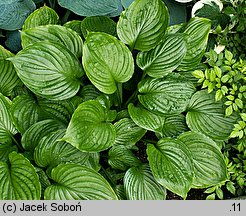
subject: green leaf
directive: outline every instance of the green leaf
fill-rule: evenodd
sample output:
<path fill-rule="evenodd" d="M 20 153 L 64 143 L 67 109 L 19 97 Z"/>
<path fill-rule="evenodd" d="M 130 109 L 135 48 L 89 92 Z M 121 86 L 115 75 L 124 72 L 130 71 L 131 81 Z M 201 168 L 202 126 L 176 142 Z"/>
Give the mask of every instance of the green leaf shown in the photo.
<path fill-rule="evenodd" d="M 166 117 L 165 120 L 162 130 L 162 136 L 165 137 L 176 137 L 183 133 L 183 132 L 188 131 L 188 128 L 186 124 L 185 117 L 184 115 L 180 114 L 179 115 L 175 115 L 169 116 Z"/>
<path fill-rule="evenodd" d="M 21 139 L 22 146 L 23 146 L 25 150 L 32 151 L 33 151 L 43 137 L 47 136 L 53 132 L 55 132 L 61 129 L 66 129 L 65 125 L 58 121 L 50 119 L 45 120 L 41 121 L 40 121 L 34 124 L 27 129 L 23 135 Z"/>
<path fill-rule="evenodd" d="M 8 98 L 4 96 L 0 93 L 0 142 L 3 142 L 12 141 L 12 136 L 16 134 L 17 132 L 12 122 L 11 116 L 10 109 L 12 103 Z"/>
<path fill-rule="evenodd" d="M 162 129 L 165 122 L 165 117 L 151 112 L 143 107 L 142 106 L 136 107 L 132 104 L 129 104 L 128 107 L 128 111 L 131 118 L 134 122 L 134 123 L 140 127 L 150 131 L 157 132 L 162 134 Z"/>
<path fill-rule="evenodd" d="M 17 0 L 9 0 L 7 1 L 1 1 L 0 4 L 0 29 L 11 30 L 16 30 L 21 28 L 25 20 L 31 12 L 35 10 L 36 6 L 32 0 L 21 0 L 23 1 Z"/>
<path fill-rule="evenodd" d="M 211 29 L 211 21 L 205 18 L 201 18 L 195 17 L 190 20 L 187 24 L 184 29 L 181 30 L 181 32 L 187 34 L 187 53 L 183 60 L 178 68 L 178 70 L 185 71 L 191 70 L 195 68 L 200 62 L 205 52 L 210 29 Z"/>
<path fill-rule="evenodd" d="M 193 188 L 205 188 L 213 186 L 223 182 L 227 179 L 227 170 L 224 158 L 217 144 L 211 139 L 200 133 L 196 132 L 185 132 L 177 138 L 181 141 L 186 145 L 190 151 L 193 159 L 194 167 L 194 175 L 192 185 Z"/>
<path fill-rule="evenodd" d="M 9 57 L 13 57 L 14 55 L 3 47 L 3 46 L 0 45 L 0 72 L 1 70 L 0 77 L 0 91 L 3 95 L 8 96 L 10 96 L 14 88 L 19 84 L 21 84 L 21 82 L 17 75 L 13 65 L 12 63 L 6 60 Z"/>
<path fill-rule="evenodd" d="M 51 179 L 55 182 L 45 190 L 44 199 L 47 200 L 118 200 L 117 196 L 114 191 L 106 180 L 99 174 L 93 170 L 89 168 L 80 165 L 72 164 L 61 164 L 52 170 L 51 175 Z"/>
<path fill-rule="evenodd" d="M 189 128 L 193 131 L 200 132 L 211 138 L 215 140 L 222 141 L 227 140 L 229 136 L 233 129 L 233 124 L 235 124 L 238 116 L 224 117 L 223 101 L 215 102 L 214 95 L 213 93 L 209 94 L 204 89 L 203 91 L 199 91 L 195 93 L 192 97 L 189 105 L 187 109 L 188 111 L 186 117 L 186 121 Z"/>
<path fill-rule="evenodd" d="M 195 91 L 195 88 L 193 84 L 183 79 L 180 75 L 176 74 L 171 74 L 164 78 L 156 79 L 158 78 L 148 78 L 140 82 L 138 86 L 140 94 L 138 96 L 140 103 L 146 108 L 151 111 L 156 113 L 167 114 L 178 114 L 186 110 L 186 106 L 187 106 L 191 97 Z"/>
<path fill-rule="evenodd" d="M 132 76 L 134 72 L 134 61 L 131 53 L 127 47 L 123 43 L 112 36 L 105 33 L 95 32 L 88 34 L 84 45 L 82 62 L 87 75 L 91 82 L 101 91 L 106 94 L 113 94 L 117 89 L 117 83 L 122 83 L 128 81 Z"/>
<path fill-rule="evenodd" d="M 185 40 L 185 35 L 181 34 L 173 34 L 167 36 L 153 49 L 147 52 L 140 52 L 137 57 L 137 65 L 146 73 L 150 76 L 156 78 L 160 78 L 165 76 L 174 71 L 179 65 L 183 59 L 186 54 L 187 48 Z"/>
<path fill-rule="evenodd" d="M 229 62 L 233 59 L 233 55 L 230 51 L 226 50 L 225 51 L 225 57 Z"/>
<path fill-rule="evenodd" d="M 222 189 L 219 187 L 217 187 L 215 193 L 216 191 L 216 195 L 217 195 L 219 199 L 223 200 L 224 195 Z"/>
<path fill-rule="evenodd" d="M 60 164 L 61 163 L 72 163 L 76 164 L 85 165 L 87 161 L 88 162 L 90 154 L 91 153 L 82 152 L 68 143 L 57 141 L 64 136 L 65 130 L 60 130 L 53 133 L 51 133 L 47 136 L 43 137 L 35 149 L 34 154 L 34 159 L 36 163 L 39 167 L 49 167 L 49 169 L 54 167 Z"/>
<path fill-rule="evenodd" d="M 85 101 L 91 100 L 98 99 L 96 98 L 102 94 L 98 89 L 96 89 L 94 85 L 88 84 L 90 85 L 86 85 L 81 89 L 80 94 L 80 95 L 84 102 Z"/>
<path fill-rule="evenodd" d="M 142 128 L 136 125 L 131 119 L 127 118 L 123 118 L 114 124 L 116 131 L 116 137 L 114 145 L 124 145 L 129 146 L 133 145 L 137 142 L 145 135 L 146 132 L 147 131 Z"/>
<path fill-rule="evenodd" d="M 147 148 L 147 152 L 148 158 L 153 175 L 157 182 L 162 185 L 169 190 L 185 199 L 187 194 L 191 187 L 194 173 L 194 170 L 191 153 L 185 144 L 180 141 L 169 138 L 163 138 L 157 143 L 156 148 L 154 145 L 148 144 Z"/>
<path fill-rule="evenodd" d="M 58 0 L 58 3 L 60 6 L 70 10 L 76 14 L 80 15 L 81 16 L 97 16 L 108 15 L 108 14 L 117 12 L 119 6 L 117 0 L 99 0 L 101 1 L 93 0 L 88 1 L 86 0 Z M 118 14 L 118 12 L 116 16 L 120 15 Z"/>
<path fill-rule="evenodd" d="M 103 32 L 109 34 L 113 36 L 116 36 L 116 24 L 113 20 L 106 16 L 94 16 L 90 17 L 85 17 L 81 23 L 81 30 L 84 38 L 86 38 L 89 31 L 90 32 Z"/>
<path fill-rule="evenodd" d="M 117 33 L 121 41 L 129 45 L 131 50 L 135 49 L 143 51 L 147 51 L 153 48 L 162 40 L 164 36 L 169 23 L 169 17 L 167 8 L 161 0 L 151 0 L 153 1 L 145 0 L 135 0 L 126 10 L 121 13 L 119 20 L 117 24 Z"/>
<path fill-rule="evenodd" d="M 166 190 L 164 187 L 157 183 L 157 182 L 154 178 L 150 169 L 148 165 L 144 164 L 145 165 L 130 168 L 125 174 L 124 179 L 124 186 L 126 193 L 127 199 L 130 200 L 165 200 L 166 198 Z"/>
<path fill-rule="evenodd" d="M 235 186 L 234 188 L 234 183 L 232 182 L 227 182 L 226 187 L 229 192 L 235 195 L 236 191 Z"/>
<path fill-rule="evenodd" d="M 52 43 L 47 41 L 41 41 L 27 47 L 21 51 L 14 57 L 10 58 L 16 69 L 18 75 L 25 85 L 32 91 L 36 94 L 47 99 L 62 100 L 67 99 L 72 97 L 79 91 L 80 85 L 80 81 L 79 79 L 84 73 L 81 65 L 72 52 L 67 49 L 63 45 L 57 44 Z"/>
<path fill-rule="evenodd" d="M 31 28 L 33 28 L 39 26 L 51 24 L 59 24 L 59 17 L 57 13 L 51 8 L 47 7 L 49 6 L 44 5 L 44 6 L 39 8 L 29 15 L 25 21 L 23 26 L 22 29 L 25 30 Z"/>
<path fill-rule="evenodd" d="M 225 115 L 228 117 L 232 115 L 233 111 L 233 106 L 231 105 L 227 107 L 225 111 Z"/>
<path fill-rule="evenodd" d="M 82 56 L 83 41 L 82 40 L 80 36 L 74 31 L 69 28 L 63 27 L 65 26 L 55 25 L 47 25 L 43 26 L 38 26 L 28 29 L 22 31 L 21 34 L 22 43 L 22 47 L 25 48 L 29 45 L 39 41 L 46 41 L 46 40 L 54 43 L 58 43 L 64 46 L 74 54 L 78 58 Z"/>
<path fill-rule="evenodd" d="M 237 98 L 235 100 L 236 105 L 241 109 L 243 109 L 244 106 L 243 101 Z"/>
<path fill-rule="evenodd" d="M 16 151 L 18 150 L 17 146 L 12 144 L 11 142 L 7 142 L 5 143 L 1 143 L 0 146 L 0 162 L 3 161 L 3 162 L 7 162 L 8 160 L 8 156 L 11 152 Z"/>
<path fill-rule="evenodd" d="M 216 91 L 215 97 L 215 101 L 220 101 L 222 99 L 223 95 L 222 90 L 220 90 L 220 89 Z"/>
<path fill-rule="evenodd" d="M 9 159 L 8 163 L 4 162 L 0 162 L 0 183 L 1 189 L 0 196 L 0 200 L 36 200 L 40 199 L 41 188 L 38 176 L 32 164 L 22 155 L 15 152 L 9 153 Z"/>
<path fill-rule="evenodd" d="M 124 146 L 120 145 L 116 146 L 114 146 L 109 150 L 108 157 L 108 162 L 110 166 L 114 169 L 118 169 L 124 171 L 131 167 L 140 165 L 141 163 L 133 153 L 128 149 Z"/>
<path fill-rule="evenodd" d="M 95 152 L 103 151 L 107 149 L 114 144 L 116 136 L 116 131 L 114 126 L 110 123 L 106 122 L 108 115 L 108 110 L 104 107 L 96 100 L 90 100 L 92 101 L 87 101 L 79 105 L 75 111 L 69 124 L 65 135 L 62 140 L 66 141 L 82 151 Z"/>
<path fill-rule="evenodd" d="M 192 75 L 197 78 L 200 79 L 204 78 L 204 74 L 203 71 L 199 70 L 196 70 L 192 72 Z"/>
<path fill-rule="evenodd" d="M 215 193 L 213 193 L 209 195 L 206 197 L 206 200 L 215 200 Z"/>
<path fill-rule="evenodd" d="M 84 36 L 82 34 L 81 25 L 82 21 L 78 20 L 74 20 L 66 22 L 63 26 L 67 28 L 71 29 L 77 33 L 80 37 Z"/>

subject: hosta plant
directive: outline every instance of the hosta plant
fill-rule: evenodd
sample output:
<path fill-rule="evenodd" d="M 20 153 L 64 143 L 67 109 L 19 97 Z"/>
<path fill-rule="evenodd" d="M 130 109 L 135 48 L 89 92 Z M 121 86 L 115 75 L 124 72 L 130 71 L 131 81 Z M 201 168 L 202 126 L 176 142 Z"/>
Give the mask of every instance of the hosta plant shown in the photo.
<path fill-rule="evenodd" d="M 121 13 L 117 23 L 105 16 L 86 17 L 82 20 L 71 20 L 63 25 L 59 25 L 58 15 L 45 6 L 36 10 L 27 18 L 21 31 L 22 50 L 15 54 L 0 46 L 1 73 L 0 80 L 0 182 L 1 188 L 0 199 L 124 199 L 135 200 L 156 199 L 165 200 L 168 190 L 185 199 L 190 190 L 211 187 L 228 181 L 228 175 L 225 158 L 221 152 L 220 143 L 229 139 L 238 117 L 234 115 L 225 116 L 225 107 L 222 101 L 216 101 L 213 93 L 209 94 L 206 90 L 200 90 L 189 75 L 200 63 L 206 49 L 211 25 L 210 19 L 202 18 L 193 18 L 181 26 L 169 27 L 169 13 L 162 0 L 136 0 Z M 104 14 L 112 13 L 105 8 Z M 61 4 L 66 1 L 57 1 Z M 43 20 L 42 13 L 46 16 Z"/>

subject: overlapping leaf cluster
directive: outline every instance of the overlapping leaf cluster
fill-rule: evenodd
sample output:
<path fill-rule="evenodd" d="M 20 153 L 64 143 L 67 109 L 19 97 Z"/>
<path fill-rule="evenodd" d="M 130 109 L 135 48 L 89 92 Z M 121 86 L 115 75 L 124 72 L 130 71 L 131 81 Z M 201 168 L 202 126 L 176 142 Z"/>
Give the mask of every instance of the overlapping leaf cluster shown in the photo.
<path fill-rule="evenodd" d="M 56 12 L 45 6 L 33 12 L 26 20 L 21 35 L 23 49 L 15 55 L 1 47 L 0 58 L 2 70 L 0 104 L 0 139 L 1 145 L 0 184 L 4 189 L 0 195 L 1 199 L 166 199 L 166 189 L 185 198 L 191 188 L 206 188 L 228 180 L 225 160 L 217 143 L 228 139 L 237 120 L 236 116 L 225 117 L 223 103 L 214 100 L 214 95 L 197 89 L 190 74 L 199 64 L 205 52 L 211 24 L 210 20 L 203 18 L 194 18 L 180 26 L 169 27 L 169 15 L 165 4 L 160 0 L 136 0 L 122 12 L 117 23 L 107 17 L 87 17 L 82 21 L 77 20 L 71 21 L 62 26 L 58 25 Z M 147 160 L 137 157 L 140 142 L 146 150 Z"/>

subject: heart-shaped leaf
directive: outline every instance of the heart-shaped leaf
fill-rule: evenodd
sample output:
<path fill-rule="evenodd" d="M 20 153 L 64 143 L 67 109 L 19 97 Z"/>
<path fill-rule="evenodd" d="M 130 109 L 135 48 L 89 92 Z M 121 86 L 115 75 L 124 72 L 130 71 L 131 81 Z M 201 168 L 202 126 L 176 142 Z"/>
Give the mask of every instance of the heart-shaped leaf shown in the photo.
<path fill-rule="evenodd" d="M 78 35 L 79 33 L 79 35 L 82 39 L 83 34 L 82 36 L 81 25 L 82 21 L 78 20 L 74 20 L 66 22 L 63 26 L 66 26 L 64 27 L 69 28 L 76 32 Z"/>
<path fill-rule="evenodd" d="M 21 51 L 14 57 L 10 58 L 16 69 L 18 75 L 25 85 L 32 91 L 36 94 L 42 97 L 49 99 L 58 100 L 62 100 L 67 99 L 73 97 L 79 90 L 80 86 L 80 82 L 79 78 L 84 74 L 82 67 L 80 63 L 73 53 L 64 46 L 57 43 L 52 43 L 48 41 L 40 41 L 27 47 Z"/>
<path fill-rule="evenodd" d="M 22 47 L 24 48 L 31 44 L 32 44 L 39 41 L 48 41 L 56 43 L 59 43 L 64 46 L 71 51 L 74 55 L 78 57 L 78 58 L 82 56 L 83 41 L 82 40 L 80 36 L 74 31 L 69 28 L 63 27 L 65 26 L 55 25 L 46 25 L 44 26 L 38 26 L 28 29 L 25 30 L 21 32 Z"/>
<path fill-rule="evenodd" d="M 106 16 L 94 16 L 90 17 L 85 17 L 81 23 L 81 30 L 84 37 L 85 39 L 87 36 L 88 32 L 104 32 L 111 35 L 116 36 L 116 24 L 113 20 Z"/>
<path fill-rule="evenodd" d="M 128 81 L 132 76 L 134 72 L 134 61 L 131 53 L 127 47 L 123 43 L 112 36 L 105 33 L 93 32 L 94 33 L 89 33 L 84 44 L 83 55 L 82 61 L 86 74 L 90 80 L 98 89 L 104 93 L 109 94 L 113 94 L 117 89 L 117 83 L 122 83 Z"/>
<path fill-rule="evenodd" d="M 0 185 L 1 189 L 0 196 L 0 200 L 36 200 L 40 199 L 41 188 L 38 176 L 32 164 L 22 155 L 15 152 L 9 153 L 9 159 L 8 163 L 4 162 L 0 162 Z"/>
<path fill-rule="evenodd" d="M 165 76 L 167 75 L 176 69 L 180 64 L 185 56 L 187 51 L 187 47 L 184 34 L 173 34 L 165 37 L 160 44 L 159 44 L 153 49 L 147 52 L 140 52 L 137 57 L 137 63 L 140 68 L 147 74 L 152 77 L 156 78 L 160 78 Z"/>
<path fill-rule="evenodd" d="M 21 0 L 23 1 L 17 0 L 10 0 L 6 1 L 1 1 L 0 4 L 0 29 L 11 30 L 16 30 L 21 28 L 25 20 L 31 12 L 35 10 L 36 8 L 35 3 L 31 0 Z"/>
<path fill-rule="evenodd" d="M 116 137 L 116 132 L 115 128 L 112 124 L 107 122 L 110 111 L 104 107 L 96 100 L 90 100 L 92 101 L 87 101 L 79 105 L 75 111 L 69 124 L 65 135 L 62 140 L 66 141 L 82 151 L 95 152 L 103 151 L 113 145 Z"/>
<path fill-rule="evenodd" d="M 109 150 L 108 157 L 108 162 L 110 166 L 114 169 L 124 170 L 122 171 L 124 171 L 133 166 L 137 166 L 142 164 L 141 163 L 137 157 L 128 149 L 125 146 L 121 145 L 117 145 L 119 146 L 114 146 Z"/>
<path fill-rule="evenodd" d="M 66 129 L 65 125 L 60 122 L 55 120 L 48 119 L 46 120 L 40 121 L 34 124 L 27 129 L 23 135 L 21 140 L 22 146 L 23 146 L 25 150 L 32 151 L 33 151 L 43 137 L 47 136 L 53 132 L 55 132 L 62 129 Z"/>
<path fill-rule="evenodd" d="M 7 142 L 7 141 L 11 142 L 12 140 L 12 136 L 16 134 L 17 132 L 12 122 L 11 116 L 10 109 L 12 103 L 8 98 L 4 96 L 0 93 L 0 142 Z"/>
<path fill-rule="evenodd" d="M 147 153 L 153 175 L 157 182 L 162 185 L 169 190 L 177 194 L 185 199 L 189 190 L 191 189 L 194 172 L 192 157 L 191 153 L 186 145 L 180 141 L 169 138 L 163 138 L 157 143 L 156 148 L 153 144 L 148 144 L 147 149 Z"/>
<path fill-rule="evenodd" d="M 153 78 L 148 78 L 144 80 L 139 83 L 139 90 L 140 94 L 138 96 L 140 103 L 146 108 L 152 112 L 164 114 L 179 114 L 184 111 L 185 111 L 191 97 L 195 91 L 194 85 L 186 80 L 183 79 L 180 75 L 176 74 L 171 74 L 161 79 Z"/>
<path fill-rule="evenodd" d="M 115 145 L 124 145 L 129 146 L 133 145 L 137 142 L 143 137 L 146 132 L 147 131 L 142 128 L 137 126 L 131 119 L 127 118 L 123 118 L 114 124 L 114 125 L 116 129 L 116 134 Z"/>
<path fill-rule="evenodd" d="M 52 180 L 56 182 L 45 190 L 44 199 L 47 200 L 118 200 L 117 196 L 114 191 L 111 187 L 109 183 L 99 174 L 93 170 L 89 168 L 80 165 L 72 164 L 61 164 L 52 170 L 51 175 Z"/>
<path fill-rule="evenodd" d="M 33 28 L 39 26 L 53 24 L 59 24 L 59 17 L 57 13 L 51 8 L 47 7 L 49 6 L 44 5 L 44 6 L 39 8 L 29 15 L 25 21 L 23 26 L 22 29 L 25 30 L 31 28 Z"/>
<path fill-rule="evenodd" d="M 153 1 L 145 0 L 135 0 L 120 16 L 119 20 L 117 24 L 117 33 L 121 41 L 129 45 L 131 50 L 135 49 L 143 51 L 147 51 L 153 48 L 162 40 L 164 36 L 169 23 L 169 17 L 167 8 L 161 0 L 151 0 Z"/>
<path fill-rule="evenodd" d="M 181 32 L 185 33 L 188 37 L 187 38 L 187 51 L 186 55 L 178 68 L 178 70 L 184 71 L 188 71 L 194 69 L 200 62 L 205 52 L 207 45 L 208 38 L 211 27 L 211 21 L 205 18 L 200 18 L 196 17 L 191 19 L 190 20 L 183 30 L 181 27 Z"/>
<path fill-rule="evenodd" d="M 49 167 L 49 169 L 54 167 L 60 164 L 61 163 L 71 163 L 85 165 L 87 161 L 87 165 L 88 164 L 89 158 L 91 153 L 82 152 L 68 143 L 64 142 L 59 142 L 58 140 L 64 136 L 65 130 L 60 130 L 54 133 L 51 133 L 47 136 L 42 138 L 38 145 L 35 149 L 34 154 L 34 159 L 37 165 L 41 167 Z M 92 166 L 89 167 L 92 168 Z"/>
<path fill-rule="evenodd" d="M 86 0 L 58 0 L 58 2 L 60 6 L 68 9 L 81 16 L 96 16 L 107 15 L 111 13 L 113 13 L 117 11 L 119 6 L 117 0 L 99 0 L 101 1 L 93 0 L 88 1 Z M 116 16 L 119 15 L 118 13 Z"/>
<path fill-rule="evenodd" d="M 192 184 L 192 187 L 197 188 L 206 188 L 226 181 L 227 177 L 227 169 L 225 161 L 223 155 L 220 150 L 216 143 L 211 139 L 202 134 L 195 132 L 186 132 L 181 135 L 177 138 L 181 141 L 188 147 L 191 152 L 193 158 L 194 166 L 194 176 Z"/>
<path fill-rule="evenodd" d="M 98 99 L 96 98 L 99 96 L 103 94 L 96 88 L 95 87 L 95 86 L 90 84 L 85 86 L 81 89 L 80 94 L 80 95 L 84 102 L 85 101 Z"/>
<path fill-rule="evenodd" d="M 223 101 L 215 102 L 215 98 L 213 93 L 209 94 L 204 90 L 196 92 L 192 97 L 187 109 L 188 111 L 186 117 L 186 121 L 189 128 L 193 131 L 201 132 L 214 140 L 222 141 L 227 140 L 234 127 L 235 122 L 236 124 L 237 116 L 224 117 L 226 116 L 224 114 Z"/>
<path fill-rule="evenodd" d="M 140 166 L 131 168 L 125 173 L 124 180 L 124 186 L 127 198 L 130 200 L 165 200 L 166 198 L 166 189 L 158 183 L 157 182 L 154 178 L 150 169 L 148 165 L 145 164 Z"/>
<path fill-rule="evenodd" d="M 0 45 L 0 72 L 1 70 L 0 77 L 0 92 L 4 95 L 6 96 L 10 96 L 15 86 L 16 86 L 21 83 L 21 82 L 17 75 L 13 65 L 12 63 L 6 60 L 9 57 L 11 57 L 15 55 L 13 54 Z"/>

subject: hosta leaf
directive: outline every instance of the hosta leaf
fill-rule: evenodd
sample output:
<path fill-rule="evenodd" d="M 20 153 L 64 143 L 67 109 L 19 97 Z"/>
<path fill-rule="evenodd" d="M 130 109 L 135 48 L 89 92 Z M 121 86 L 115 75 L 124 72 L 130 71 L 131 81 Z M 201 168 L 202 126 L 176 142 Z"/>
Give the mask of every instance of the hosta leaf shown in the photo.
<path fill-rule="evenodd" d="M 18 131 L 23 134 L 30 126 L 37 122 L 41 120 L 48 119 L 55 119 L 65 124 L 68 124 L 73 113 L 75 109 L 74 105 L 70 101 L 66 100 L 60 101 L 51 101 L 46 99 L 40 98 L 37 99 L 27 94 L 26 94 L 15 97 L 11 107 L 11 111 L 13 119 L 13 123 L 14 123 Z"/>
<path fill-rule="evenodd" d="M 79 105 L 75 111 L 69 124 L 65 135 L 63 140 L 66 141 L 82 151 L 95 152 L 103 151 L 113 145 L 116 136 L 116 132 L 114 126 L 110 123 L 107 122 L 108 115 L 109 111 L 98 102 L 100 101 L 92 100 L 91 101 L 87 101 Z"/>
<path fill-rule="evenodd" d="M 131 119 L 127 118 L 123 118 L 114 124 L 114 125 L 116 129 L 116 134 L 115 145 L 127 145 L 125 146 L 133 145 L 137 142 L 143 137 L 146 132 L 144 129 L 136 125 Z"/>
<path fill-rule="evenodd" d="M 51 42 L 58 43 L 59 43 L 69 49 L 75 56 L 80 57 L 81 57 L 82 53 L 83 42 L 80 36 L 74 31 L 69 28 L 63 27 L 65 26 L 55 25 L 47 25 L 43 26 L 37 26 L 33 28 L 27 29 L 21 32 L 22 45 L 24 49 L 26 47 L 29 45 L 39 41 L 43 41 L 47 40 Z"/>
<path fill-rule="evenodd" d="M 81 89 L 80 94 L 81 98 L 85 101 L 89 100 L 93 100 L 95 99 L 102 94 L 98 89 L 96 89 L 94 85 L 90 85 L 90 84 L 85 86 Z"/>
<path fill-rule="evenodd" d="M 36 94 L 43 97 L 47 99 L 60 100 L 68 99 L 72 97 L 79 91 L 80 85 L 80 81 L 79 79 L 84 73 L 80 63 L 73 54 L 72 52 L 67 49 L 62 45 L 53 43 L 46 41 L 41 41 L 27 47 L 21 51 L 14 57 L 10 58 L 16 69 L 18 75 L 25 85 L 32 91 Z"/>
<path fill-rule="evenodd" d="M 196 17 L 191 19 L 185 27 L 185 28 L 181 30 L 183 33 L 187 34 L 187 51 L 186 55 L 180 65 L 178 69 L 178 70 L 185 71 L 191 70 L 195 68 L 200 62 L 203 56 L 207 46 L 207 42 L 209 34 L 211 27 L 211 21 L 205 18 L 200 18 Z"/>
<path fill-rule="evenodd" d="M 187 194 L 191 187 L 194 173 L 193 174 L 194 170 L 191 153 L 186 145 L 180 141 L 169 138 L 163 138 L 157 143 L 156 147 L 150 143 L 147 147 L 147 153 L 151 169 L 154 177 L 158 183 L 162 185 L 169 190 L 176 194 L 177 194 L 185 199 Z"/>
<path fill-rule="evenodd" d="M 194 176 L 193 180 L 192 187 L 197 188 L 207 188 L 214 185 L 221 183 L 227 179 L 227 170 L 225 161 L 223 156 L 219 148 L 215 142 L 211 139 L 202 134 L 195 132 L 186 132 L 181 135 L 177 138 L 181 141 L 188 147 L 192 154 L 194 165 Z"/>
<path fill-rule="evenodd" d="M 124 8 L 128 8 L 134 1 L 135 0 L 121 0 L 121 2 Z"/>
<path fill-rule="evenodd" d="M 140 166 L 131 168 L 125 173 L 124 180 L 124 186 L 127 198 L 130 200 L 165 200 L 166 198 L 166 189 L 162 186 L 156 182 L 148 165 L 145 164 Z"/>
<path fill-rule="evenodd" d="M 114 169 L 124 170 L 122 171 L 124 171 L 133 166 L 137 166 L 141 164 L 141 163 L 133 153 L 128 149 L 124 146 L 120 145 L 116 146 L 114 146 L 109 150 L 108 157 L 108 162 L 110 166 Z"/>
<path fill-rule="evenodd" d="M 20 31 L 18 30 L 14 30 L 16 31 L 7 31 L 6 36 L 7 38 L 5 42 L 6 47 L 10 50 L 15 53 L 19 52 L 22 48 L 21 43 L 21 38 Z"/>
<path fill-rule="evenodd" d="M 88 1 L 86 0 L 58 0 L 58 2 L 60 6 L 68 9 L 81 16 L 94 16 L 107 15 L 111 13 L 116 12 L 118 9 L 118 1 L 116 0 L 99 0 L 101 1 L 93 0 Z"/>
<path fill-rule="evenodd" d="M 81 26 L 82 21 L 78 20 L 74 20 L 66 22 L 63 26 L 66 26 L 64 27 L 69 28 L 76 32 L 80 35 L 80 37 L 84 36 L 82 35 Z"/>
<path fill-rule="evenodd" d="M 91 17 L 88 17 L 84 18 L 81 24 L 81 30 L 84 37 L 85 39 L 87 36 L 88 32 L 104 32 L 111 35 L 115 36 L 116 34 L 116 24 L 113 20 L 106 16 L 95 16 Z"/>
<path fill-rule="evenodd" d="M 12 63 L 6 60 L 9 57 L 11 57 L 15 55 L 13 54 L 0 45 L 0 92 L 4 95 L 6 96 L 10 96 L 15 86 L 16 86 L 21 83 L 21 82 L 17 75 L 13 65 Z"/>
<path fill-rule="evenodd" d="M 169 137 L 176 137 L 183 133 L 183 132 L 188 131 L 188 128 L 186 124 L 186 120 L 184 115 L 180 114 L 179 115 L 175 115 L 169 116 L 165 118 L 165 122 L 162 129 L 162 136 Z"/>
<path fill-rule="evenodd" d="M 117 33 L 121 41 L 129 45 L 131 49 L 135 49 L 143 51 L 147 51 L 153 48 L 161 41 L 164 36 L 169 23 L 169 17 L 167 8 L 161 0 L 151 0 L 153 1 L 145 0 L 135 0 L 120 16 L 119 20 L 117 24 Z"/>
<path fill-rule="evenodd" d="M 34 124 L 26 130 L 22 137 L 21 142 L 24 149 L 29 151 L 33 151 L 43 137 L 48 136 L 50 133 L 55 132 L 61 129 L 66 129 L 65 124 L 64 126 L 61 122 L 54 120 L 48 119 L 46 120 L 40 121 Z"/>
<path fill-rule="evenodd" d="M 144 80 L 139 83 L 139 93 L 138 97 L 141 104 L 146 108 L 151 111 L 156 113 L 167 114 L 178 114 L 186 110 L 186 106 L 187 106 L 191 97 L 195 91 L 195 88 L 193 84 L 183 79 L 177 74 L 171 74 L 168 76 L 160 79 L 154 78 L 148 78 Z"/>
<path fill-rule="evenodd" d="M 90 153 L 82 152 L 68 143 L 57 141 L 64 136 L 65 130 L 60 130 L 54 133 L 51 133 L 47 136 L 42 138 L 38 145 L 35 149 L 34 154 L 34 159 L 37 165 L 41 167 L 50 167 L 48 168 L 54 167 L 60 164 L 61 163 L 71 163 L 84 165 L 89 159 Z"/>
<path fill-rule="evenodd" d="M 36 200 L 40 199 L 41 188 L 38 176 L 32 164 L 22 155 L 15 152 L 9 154 L 9 163 L 4 162 L 0 162 L 0 183 L 1 189 L 0 196 L 0 200 Z"/>
<path fill-rule="evenodd" d="M 51 185 L 45 190 L 44 199 L 49 200 L 118 200 L 117 196 L 114 191 L 111 187 L 109 183 L 99 174 L 93 170 L 89 168 L 80 165 L 70 164 L 61 164 L 54 168 L 51 173 L 51 177 L 55 184 Z"/>
<path fill-rule="evenodd" d="M 11 116 L 10 109 L 12 103 L 8 98 L 4 96 L 0 93 L 0 142 L 4 142 L 9 141 L 11 142 L 12 138 L 11 137 L 17 133 L 17 131 L 14 126 L 12 122 Z"/>
<path fill-rule="evenodd" d="M 44 6 L 39 8 L 29 15 L 25 21 L 23 26 L 22 29 L 25 30 L 31 28 L 33 28 L 39 26 L 51 24 L 59 24 L 59 17 L 57 13 L 51 8 L 47 7 L 49 6 L 44 5 Z"/>
<path fill-rule="evenodd" d="M 192 97 L 190 102 L 188 108 L 187 107 L 188 112 L 186 116 L 186 121 L 189 128 L 193 131 L 198 131 L 215 140 L 221 140 L 219 141 L 227 140 L 234 127 L 233 124 L 235 124 L 237 119 L 235 116 L 225 117 L 224 112 L 223 101 L 215 102 L 214 93 L 208 94 L 206 90 L 202 90 L 204 91 L 199 91 L 195 93 Z"/>
<path fill-rule="evenodd" d="M 162 133 L 162 128 L 164 124 L 165 120 L 165 117 L 151 112 L 143 107 L 142 106 L 136 107 L 132 104 L 129 104 L 128 107 L 128 111 L 132 120 L 133 120 L 135 124 L 142 128 L 155 132 Z"/>
<path fill-rule="evenodd" d="M 134 61 L 131 53 L 127 47 L 123 43 L 112 36 L 105 33 L 98 33 L 94 32 L 88 34 L 84 45 L 82 62 L 85 70 L 86 74 L 90 80 L 98 89 L 104 93 L 109 94 L 114 93 L 117 89 L 117 83 L 122 83 L 128 81 L 132 77 L 134 70 Z"/>
<path fill-rule="evenodd" d="M 1 1 L 0 4 L 0 29 L 11 30 L 16 30 L 21 28 L 25 20 L 30 13 L 35 10 L 36 6 L 32 0 L 21 0 L 23 1 L 17 0 L 9 0 L 7 1 Z"/>
<path fill-rule="evenodd" d="M 13 152 L 11 151 L 16 151 L 18 150 L 16 145 L 14 145 L 10 142 L 6 142 L 8 143 L 0 143 L 0 161 L 6 162 L 7 160 L 8 162 L 8 157 L 9 153 Z"/>
<path fill-rule="evenodd" d="M 186 54 L 187 48 L 185 40 L 185 35 L 181 34 L 172 34 L 174 35 L 169 35 L 165 37 L 165 39 L 153 49 L 147 52 L 140 52 L 137 57 L 137 63 L 140 68 L 146 73 L 150 76 L 156 78 L 160 78 L 166 76 L 177 68 L 183 59 Z"/>

